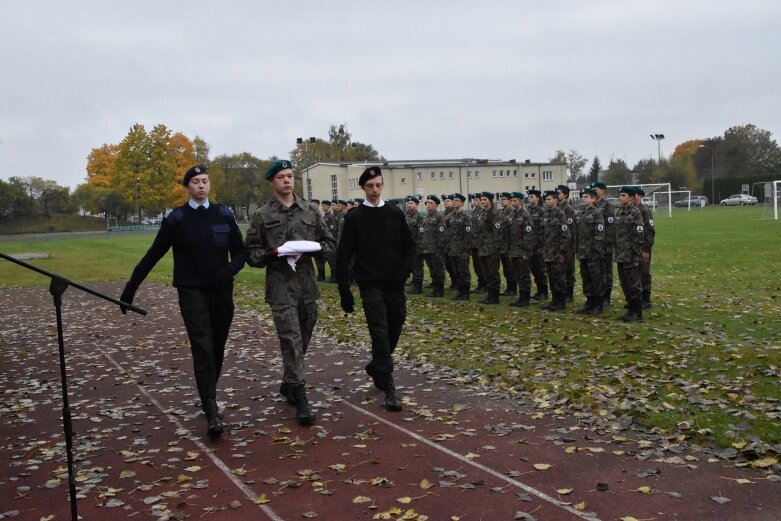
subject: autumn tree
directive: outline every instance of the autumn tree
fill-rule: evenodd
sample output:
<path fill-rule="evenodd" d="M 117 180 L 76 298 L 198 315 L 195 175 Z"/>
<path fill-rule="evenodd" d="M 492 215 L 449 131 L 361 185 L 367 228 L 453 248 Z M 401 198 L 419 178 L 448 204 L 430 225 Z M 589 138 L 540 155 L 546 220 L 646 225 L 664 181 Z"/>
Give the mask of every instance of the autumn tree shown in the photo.
<path fill-rule="evenodd" d="M 302 139 L 290 153 L 290 158 L 298 173 L 319 162 L 348 162 L 371 161 L 383 161 L 384 159 L 371 144 L 366 144 L 352 140 L 352 136 L 344 122 L 337 126 L 332 124 L 329 128 L 327 141 L 316 137 L 313 143 L 309 138 Z"/>
<path fill-rule="evenodd" d="M 105 144 L 98 148 L 93 148 L 89 155 L 86 169 L 87 173 L 87 183 L 93 186 L 109 187 L 113 186 L 117 159 L 119 152 L 119 146 L 113 145 Z"/>

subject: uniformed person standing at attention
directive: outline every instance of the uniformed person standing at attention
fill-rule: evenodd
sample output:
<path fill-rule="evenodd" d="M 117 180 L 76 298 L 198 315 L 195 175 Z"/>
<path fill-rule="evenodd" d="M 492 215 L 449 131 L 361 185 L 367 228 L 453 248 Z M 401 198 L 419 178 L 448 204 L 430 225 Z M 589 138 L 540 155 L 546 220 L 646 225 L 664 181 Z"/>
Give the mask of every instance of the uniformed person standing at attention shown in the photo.
<path fill-rule="evenodd" d="M 319 256 L 314 259 L 317 273 L 317 281 L 325 281 L 325 272 L 326 260 L 324 256 Z M 322 217 L 324 216 L 323 212 L 321 209 L 321 200 L 312 198 L 310 202 Z"/>
<path fill-rule="evenodd" d="M 562 184 L 557 187 L 560 208 L 562 209 L 565 215 L 567 224 L 571 232 L 570 239 L 566 254 L 566 259 L 565 276 L 567 288 L 566 302 L 574 302 L 575 272 L 575 251 L 576 229 L 575 225 L 576 217 L 576 213 L 569 201 L 570 190 L 568 186 Z"/>
<path fill-rule="evenodd" d="M 571 230 L 567 222 L 567 218 L 559 204 L 559 195 L 557 191 L 544 191 L 546 211 L 543 223 L 544 231 L 544 241 L 543 254 L 553 300 L 540 308 L 552 311 L 557 311 L 565 309 L 565 305 L 567 293 L 566 276 L 566 258 L 567 250 L 570 244 Z"/>
<path fill-rule="evenodd" d="M 432 279 L 432 292 L 428 297 L 443 297 L 445 280 L 444 257 L 446 252 L 445 239 L 445 225 L 443 216 L 437 211 L 441 200 L 435 195 L 429 195 L 425 202 L 427 213 L 422 219 L 419 227 L 420 235 L 417 249 L 420 262 L 425 261 Z"/>
<path fill-rule="evenodd" d="M 418 250 L 420 243 L 420 233 L 422 217 L 418 210 L 419 200 L 416 196 L 411 195 L 406 198 L 406 204 L 405 219 L 416 247 L 416 254 L 413 263 L 410 294 L 422 294 L 423 274 L 423 258 Z"/>
<path fill-rule="evenodd" d="M 535 246 L 530 263 L 530 269 L 533 276 L 537 291 L 530 299 L 537 301 L 545 301 L 548 297 L 548 291 L 547 278 L 544 258 L 543 254 L 544 238 L 544 229 L 543 224 L 545 213 L 541 199 L 541 192 L 535 189 L 529 189 L 527 193 L 529 203 L 527 207 L 532 220 L 533 230 L 536 236 Z"/>
<path fill-rule="evenodd" d="M 445 229 L 447 230 L 449 219 L 454 210 L 453 204 L 454 194 L 443 194 L 442 197 L 443 207 L 444 205 L 443 217 L 445 224 Z M 449 289 L 457 289 L 456 278 L 450 261 L 450 257 L 446 254 L 444 256 L 444 264 L 446 273 L 450 280 Z"/>
<path fill-rule="evenodd" d="M 643 250 L 645 243 L 645 237 L 644 226 L 641 212 L 634 203 L 634 197 L 637 190 L 632 186 L 623 186 L 620 190 L 619 199 L 621 206 L 615 217 L 616 229 L 616 239 L 615 258 L 618 270 L 619 278 L 628 308 L 627 312 L 619 318 L 625 321 L 638 321 L 643 320 L 642 301 L 641 265 L 643 258 Z"/>
<path fill-rule="evenodd" d="M 397 397 L 393 375 L 394 369 L 392 354 L 396 347 L 406 318 L 406 298 L 403 285 L 410 273 L 415 252 L 415 246 L 403 214 L 398 208 L 387 204 L 381 199 L 383 180 L 379 166 L 373 166 L 365 169 L 359 178 L 359 185 L 367 196 L 364 203 L 346 215 L 343 235 L 338 246 L 337 261 L 337 274 L 341 307 L 347 313 L 354 312 L 354 298 L 350 289 L 350 279 L 347 272 L 350 259 L 355 259 L 354 272 L 360 293 L 371 339 L 372 357 L 365 369 L 372 378 L 375 386 L 386 394 L 381 405 L 389 411 L 399 411 L 402 407 L 402 401 Z"/>
<path fill-rule="evenodd" d="M 321 205 L 323 220 L 326 226 L 334 239 L 336 241 L 336 217 L 332 207 L 333 205 L 331 200 L 322 200 Z M 328 283 L 335 283 L 334 273 L 335 259 L 333 255 L 326 255 L 326 260 L 328 264 L 330 275 L 328 279 Z"/>
<path fill-rule="evenodd" d="M 472 245 L 472 259 L 473 267 L 477 280 L 477 285 L 472 291 L 475 293 L 481 293 L 485 291 L 485 283 L 482 266 L 480 260 L 478 244 L 479 240 L 479 233 L 476 224 L 483 210 L 481 199 L 481 192 L 470 195 L 472 209 L 471 214 L 473 236 Z"/>
<path fill-rule="evenodd" d="M 471 217 L 464 212 L 463 207 L 466 199 L 461 193 L 455 193 L 453 197 L 453 210 L 449 216 L 446 231 L 446 241 L 447 253 L 453 272 L 454 281 L 457 289 L 457 295 L 451 300 L 468 300 L 471 286 L 471 274 L 469 264 L 473 235 L 471 227 Z"/>
<path fill-rule="evenodd" d="M 500 261 L 502 268 L 502 272 L 506 282 L 506 288 L 504 292 L 500 293 L 501 296 L 515 296 L 517 292 L 517 283 L 513 266 L 508 254 L 509 244 L 509 232 L 508 221 L 514 213 L 514 208 L 510 201 L 512 196 L 510 192 L 502 192 L 499 194 L 500 202 L 500 208 L 499 212 L 503 222 L 503 233 L 502 244 L 500 252 Z"/>
<path fill-rule="evenodd" d="M 304 358 L 314 330 L 318 311 L 316 301 L 320 295 L 310 257 L 326 257 L 333 254 L 336 243 L 319 213 L 294 193 L 294 178 L 291 161 L 277 160 L 271 164 L 264 176 L 271 186 L 273 196 L 253 213 L 247 234 L 248 262 L 253 267 L 266 268 L 265 287 L 265 301 L 270 307 L 280 343 L 284 371 L 280 391 L 289 404 L 296 406 L 296 421 L 303 426 L 311 425 L 316 420 L 307 400 Z M 288 262 L 288 257 L 277 255 L 277 249 L 288 241 L 296 240 L 318 242 L 321 248 L 319 252 L 301 255 L 295 264 L 295 270 Z"/>
<path fill-rule="evenodd" d="M 601 212 L 594 204 L 596 197 L 596 191 L 591 188 L 585 188 L 579 193 L 583 207 L 577 219 L 576 248 L 576 256 L 579 261 L 583 292 L 586 297 L 586 303 L 575 311 L 578 313 L 597 314 L 602 311 L 602 300 L 604 293 L 604 276 L 602 259 L 605 248 L 605 229 L 604 218 Z"/>
<path fill-rule="evenodd" d="M 636 187 L 637 193 L 635 197 L 635 202 L 642 215 L 644 226 L 644 237 L 643 260 L 641 267 L 642 299 L 642 309 L 648 309 L 652 307 L 651 299 L 652 283 L 651 268 L 652 250 L 655 240 L 655 229 L 652 211 L 642 203 L 642 199 L 645 195 L 644 190 L 640 187 Z"/>
<path fill-rule="evenodd" d="M 603 257 L 604 293 L 602 300 L 602 307 L 611 305 L 611 297 L 613 285 L 613 254 L 615 246 L 615 207 L 607 201 L 605 195 L 607 186 L 602 181 L 596 181 L 591 185 L 595 190 L 597 194 L 595 205 L 602 213 L 605 220 L 605 253 Z"/>
<path fill-rule="evenodd" d="M 503 234 L 502 225 L 502 218 L 494 208 L 494 194 L 490 192 L 482 192 L 481 199 L 483 210 L 479 213 L 474 226 L 477 230 L 478 249 L 485 282 L 487 295 L 481 304 L 499 304 L 499 288 L 500 284 L 499 267 L 499 259 Z"/>
<path fill-rule="evenodd" d="M 509 230 L 509 242 L 508 255 L 510 259 L 518 289 L 518 299 L 508 305 L 518 307 L 529 307 L 531 285 L 530 268 L 530 262 L 536 246 L 536 234 L 531 216 L 523 205 L 524 196 L 523 192 L 512 192 L 510 200 L 514 213 L 507 219 L 506 224 Z"/>
<path fill-rule="evenodd" d="M 208 421 L 207 434 L 218 437 L 224 429 L 220 419 L 216 399 L 216 388 L 223 364 L 225 346 L 234 312 L 233 293 L 233 278 L 243 267 L 246 257 L 244 243 L 233 213 L 229 208 L 209 201 L 210 184 L 207 169 L 199 165 L 191 168 L 185 173 L 182 182 L 189 194 L 188 203 L 166 212 L 159 230 L 151 246 L 134 270 L 120 297 L 121 301 L 132 305 L 137 289 L 159 260 L 172 248 L 174 261 L 173 286 L 177 288 L 180 311 L 189 337 L 195 378 L 202 409 Z"/>

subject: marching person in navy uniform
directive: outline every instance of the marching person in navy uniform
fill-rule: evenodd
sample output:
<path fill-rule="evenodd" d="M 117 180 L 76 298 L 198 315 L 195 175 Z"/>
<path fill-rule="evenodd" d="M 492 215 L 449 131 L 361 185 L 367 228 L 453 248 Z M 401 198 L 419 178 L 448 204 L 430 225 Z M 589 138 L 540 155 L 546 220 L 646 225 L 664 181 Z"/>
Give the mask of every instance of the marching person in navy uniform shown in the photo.
<path fill-rule="evenodd" d="M 182 182 L 189 194 L 189 202 L 166 212 L 154 242 L 135 268 L 120 297 L 123 302 L 132 304 L 137 289 L 159 260 L 172 248 L 174 261 L 173 286 L 177 288 L 180 309 L 190 342 L 196 383 L 202 408 L 208 420 L 207 434 L 218 437 L 224 429 L 219 416 L 216 398 L 216 388 L 223 364 L 225 346 L 234 312 L 233 293 L 233 277 L 243 268 L 246 258 L 246 249 L 233 213 L 229 208 L 209 201 L 210 184 L 207 169 L 199 165 L 191 168 L 185 173 Z M 127 308 L 121 307 L 124 314 Z"/>

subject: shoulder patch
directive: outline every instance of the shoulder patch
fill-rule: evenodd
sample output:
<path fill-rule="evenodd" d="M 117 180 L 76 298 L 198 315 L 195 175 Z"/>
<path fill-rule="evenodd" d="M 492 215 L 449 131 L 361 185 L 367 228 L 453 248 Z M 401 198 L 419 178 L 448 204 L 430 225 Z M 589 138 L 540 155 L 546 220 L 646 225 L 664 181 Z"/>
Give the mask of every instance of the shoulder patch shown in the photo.
<path fill-rule="evenodd" d="M 467 225 L 465 228 L 466 233 L 467 232 L 471 232 L 471 226 Z"/>
<path fill-rule="evenodd" d="M 641 225 L 638 225 L 636 228 L 637 232 L 639 233 L 643 233 L 644 229 L 645 228 Z"/>
<path fill-rule="evenodd" d="M 168 218 L 171 213 L 173 212 L 173 208 L 167 208 L 164 213 L 163 218 Z"/>
<path fill-rule="evenodd" d="M 528 233 L 532 232 L 532 226 L 528 225 L 525 228 L 526 232 Z"/>
<path fill-rule="evenodd" d="M 649 224 L 652 228 L 654 225 L 654 221 L 653 219 L 649 219 Z"/>
<path fill-rule="evenodd" d="M 613 224 L 614 222 L 614 217 L 610 216 L 608 216 L 607 221 L 609 224 Z"/>
<path fill-rule="evenodd" d="M 228 207 L 222 204 L 217 205 L 221 215 L 228 217 L 229 216 L 235 218 L 234 212 Z"/>
<path fill-rule="evenodd" d="M 600 232 L 604 231 L 604 225 L 600 223 L 600 224 L 597 225 L 597 230 Z"/>
<path fill-rule="evenodd" d="M 497 222 L 494 225 L 496 229 L 500 229 L 501 227 L 501 223 Z"/>
<path fill-rule="evenodd" d="M 438 229 L 439 232 L 444 232 L 445 228 L 442 226 L 441 225 Z"/>
<path fill-rule="evenodd" d="M 568 229 L 568 225 L 566 224 L 562 224 L 561 226 L 561 230 L 563 231 L 567 231 Z"/>

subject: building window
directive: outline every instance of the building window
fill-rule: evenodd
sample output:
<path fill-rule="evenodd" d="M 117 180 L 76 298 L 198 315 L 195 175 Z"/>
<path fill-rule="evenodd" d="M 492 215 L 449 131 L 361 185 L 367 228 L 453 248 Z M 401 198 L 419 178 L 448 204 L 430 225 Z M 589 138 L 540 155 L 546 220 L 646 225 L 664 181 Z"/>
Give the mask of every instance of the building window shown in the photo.
<path fill-rule="evenodd" d="M 349 185 L 349 189 L 354 190 L 358 188 L 358 180 L 354 178 L 348 180 Z"/>
<path fill-rule="evenodd" d="M 401 177 L 400 179 L 400 183 L 403 185 L 407 184 L 407 178 L 405 177 Z"/>
<path fill-rule="evenodd" d="M 536 175 L 533 171 L 530 176 L 531 178 L 535 178 L 536 176 Z"/>
<path fill-rule="evenodd" d="M 432 172 L 434 171 L 430 172 L 430 174 L 431 180 L 435 180 L 436 178 L 436 172 Z"/>
<path fill-rule="evenodd" d="M 553 172 L 551 171 L 542 171 L 542 177 L 543 181 L 549 181 L 553 180 Z"/>
<path fill-rule="evenodd" d="M 513 171 L 513 175 L 514 177 L 518 177 L 518 174 L 517 169 L 514 169 Z"/>
<path fill-rule="evenodd" d="M 449 179 L 453 179 L 454 177 L 454 173 L 453 171 L 449 171 L 448 175 Z"/>
<path fill-rule="evenodd" d="M 468 169 L 466 173 L 467 179 L 471 179 L 472 175 L 472 172 L 469 170 Z"/>
<path fill-rule="evenodd" d="M 475 172 L 474 170 L 474 178 L 477 179 L 480 177 L 480 172 L 476 170 Z"/>
<path fill-rule="evenodd" d="M 423 176 L 423 172 L 419 171 L 418 173 L 417 171 L 417 180 L 422 180 Z"/>
<path fill-rule="evenodd" d="M 338 199 L 338 194 L 337 175 L 333 174 L 331 176 L 331 196 L 332 200 L 334 200 Z"/>
<path fill-rule="evenodd" d="M 527 172 L 525 173 L 524 174 L 524 178 L 528 178 L 527 179 L 529 178 L 529 173 Z"/>
<path fill-rule="evenodd" d="M 492 174 L 495 179 L 497 176 L 497 170 L 493 170 L 493 174 Z"/>
<path fill-rule="evenodd" d="M 440 171 L 439 176 L 440 179 L 444 179 L 444 171 Z"/>

